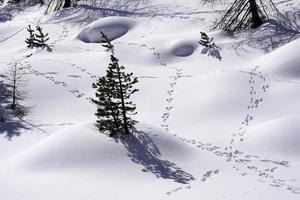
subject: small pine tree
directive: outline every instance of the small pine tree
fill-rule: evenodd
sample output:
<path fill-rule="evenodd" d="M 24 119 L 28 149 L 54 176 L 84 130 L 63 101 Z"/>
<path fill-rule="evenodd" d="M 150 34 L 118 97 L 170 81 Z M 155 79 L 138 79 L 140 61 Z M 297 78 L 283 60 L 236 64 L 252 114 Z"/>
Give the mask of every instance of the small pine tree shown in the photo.
<path fill-rule="evenodd" d="M 41 27 L 40 26 L 36 26 L 36 30 L 38 31 L 38 34 L 35 34 L 36 39 L 35 37 L 34 41 L 37 47 L 41 47 L 44 48 L 49 46 L 45 43 L 49 40 L 48 33 L 46 34 L 44 34 Z"/>
<path fill-rule="evenodd" d="M 111 51 L 112 54 L 114 54 L 114 47 L 111 43 L 107 36 L 101 31 L 100 32 L 101 36 L 101 40 L 102 46 L 106 48 L 107 51 Z"/>
<path fill-rule="evenodd" d="M 120 130 L 120 122 L 117 103 L 113 101 L 111 91 L 112 93 L 112 85 L 110 85 L 105 77 L 100 77 L 98 81 L 98 82 L 93 84 L 93 88 L 97 89 L 96 94 L 96 98 L 98 99 L 92 99 L 92 102 L 96 104 L 97 106 L 97 113 L 94 114 L 98 117 L 97 123 L 99 124 L 99 130 L 105 132 L 105 131 L 109 131 L 111 135 L 118 133 Z"/>
<path fill-rule="evenodd" d="M 139 90 L 133 88 L 133 85 L 137 83 L 138 81 L 136 77 L 133 78 L 133 73 L 125 73 L 125 67 L 119 65 L 119 61 L 114 55 L 113 46 L 103 32 L 101 33 L 103 46 L 107 48 L 112 53 L 110 57 L 110 62 L 105 76 L 99 78 L 98 82 L 93 84 L 93 88 L 97 88 L 96 95 L 96 99 L 91 99 L 97 106 L 97 111 L 96 115 L 98 119 L 97 121 L 98 125 L 100 131 L 108 131 L 112 137 L 116 136 L 118 133 L 127 135 L 134 126 L 136 121 L 130 118 L 129 115 L 134 115 L 136 114 L 135 110 L 136 108 L 134 104 L 129 100 L 132 94 Z"/>
<path fill-rule="evenodd" d="M 25 42 L 27 43 L 27 48 L 32 49 L 35 47 L 35 39 L 36 41 L 34 31 L 31 27 L 30 24 L 27 29 L 27 31 L 28 31 L 30 35 L 29 34 L 29 38 L 26 38 Z"/>
<path fill-rule="evenodd" d="M 206 48 L 210 48 L 209 49 L 213 47 L 214 46 L 213 37 L 211 38 L 209 38 L 207 34 L 204 32 L 200 32 L 201 34 L 201 38 L 199 42 L 199 44 L 200 44 Z"/>

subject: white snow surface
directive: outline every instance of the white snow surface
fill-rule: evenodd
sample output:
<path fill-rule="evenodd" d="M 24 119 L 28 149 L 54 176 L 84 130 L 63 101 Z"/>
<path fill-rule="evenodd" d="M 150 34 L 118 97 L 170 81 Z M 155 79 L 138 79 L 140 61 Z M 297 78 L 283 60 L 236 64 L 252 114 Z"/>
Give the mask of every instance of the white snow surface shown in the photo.
<path fill-rule="evenodd" d="M 44 15 L 45 6 L 28 7 L 21 10 L 3 9 L 0 26 L 0 92 L 4 93 L 5 71 L 13 62 L 26 69 L 26 77 L 29 81 L 26 87 L 28 97 L 24 103 L 31 109 L 24 119 L 9 118 L 6 123 L 0 123 L 0 200 L 71 200 L 170 199 L 174 200 L 191 199 L 227 200 L 281 199 L 300 200 L 300 59 L 299 55 L 300 39 L 299 1 L 295 0 L 285 1 L 273 0 L 279 9 L 288 17 L 295 30 L 289 31 L 270 22 L 260 28 L 232 35 L 220 30 L 211 31 L 212 23 L 228 5 L 204 5 L 198 0 L 183 1 L 179 0 L 120 1 L 114 0 L 107 4 L 102 1 L 101 7 L 82 6 Z M 139 81 L 136 87 L 140 90 L 131 97 L 136 104 L 138 113 L 134 118 L 139 122 L 134 133 L 125 139 L 112 139 L 99 132 L 95 124 L 96 106 L 89 101 L 95 94 L 92 84 L 101 76 L 105 75 L 109 60 L 109 54 L 100 43 L 100 31 L 106 33 L 115 47 L 115 55 L 128 72 L 133 72 Z M 49 44 L 53 51 L 38 49 L 28 50 L 24 41 L 28 34 L 25 27 L 39 25 L 50 35 Z M 205 51 L 199 43 L 201 31 L 205 31 L 214 41 L 217 46 L 213 51 Z M 0 106 L 4 100 L 0 94 Z"/>
<path fill-rule="evenodd" d="M 266 58 L 262 58 L 265 60 L 264 66 L 267 66 L 270 73 L 280 79 L 293 80 L 299 80 L 300 78 L 300 59 L 295 52 L 296 50 L 300 48 L 300 40 L 295 40 L 284 46 L 276 50 L 268 55 L 266 55 Z"/>

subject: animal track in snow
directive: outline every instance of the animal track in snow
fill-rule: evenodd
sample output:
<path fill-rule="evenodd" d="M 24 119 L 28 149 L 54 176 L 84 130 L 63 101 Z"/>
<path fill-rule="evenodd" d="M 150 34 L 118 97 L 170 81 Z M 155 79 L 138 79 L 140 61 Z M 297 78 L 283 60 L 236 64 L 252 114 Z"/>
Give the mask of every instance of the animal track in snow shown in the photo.
<path fill-rule="evenodd" d="M 243 177 L 250 175 L 259 177 L 258 180 L 264 179 L 264 182 L 269 184 L 271 186 L 284 188 L 294 193 L 298 192 L 300 188 L 293 186 L 286 181 L 276 178 L 274 174 L 275 170 L 277 170 L 282 167 L 289 167 L 289 161 L 276 161 L 262 158 L 258 156 L 254 155 L 249 155 L 237 150 L 233 150 L 231 146 L 223 148 L 213 145 L 209 143 L 204 143 L 194 140 L 190 140 L 174 135 L 176 137 L 187 143 L 195 146 L 199 149 L 203 151 L 207 151 L 212 153 L 228 162 L 233 162 L 234 164 L 232 167 Z M 254 110 L 258 108 L 263 101 L 263 97 L 256 97 L 260 94 L 254 90 L 256 82 L 263 81 L 262 91 L 265 92 L 269 87 L 263 74 L 257 71 L 257 66 L 250 74 L 250 79 L 249 81 L 251 94 L 250 109 Z M 167 91 L 170 98 L 166 100 L 170 105 L 173 99 L 174 88 L 177 82 L 180 77 L 182 69 L 177 69 L 177 76 L 174 77 L 174 81 L 170 83 L 172 89 Z M 163 122 L 160 126 L 167 131 L 169 131 L 169 126 L 167 123 L 168 118 L 169 120 L 170 112 L 167 112 L 169 115 L 164 114 L 163 116 L 169 116 L 163 118 Z M 243 122 L 243 126 L 247 126 L 254 119 L 253 114 L 248 113 L 245 117 Z M 243 141 L 243 137 L 246 131 L 242 126 L 238 133 L 233 136 L 235 137 L 239 137 L 240 141 Z M 171 194 L 175 191 L 171 191 L 165 194 Z M 206 176 L 201 180 L 206 180 Z M 273 184 L 279 182 L 282 184 Z M 211 172 L 206 174 L 206 175 L 210 175 Z M 263 168 L 262 165 L 267 167 Z M 233 143 L 234 141 L 230 142 Z"/>
<path fill-rule="evenodd" d="M 75 95 L 76 95 L 76 97 L 80 98 L 84 96 L 85 94 L 80 92 L 78 89 L 73 89 L 68 91 L 70 92 Z"/>
<path fill-rule="evenodd" d="M 174 136 L 189 144 L 196 146 L 199 150 L 210 152 L 221 158 L 223 158 L 225 162 L 233 162 L 233 169 L 243 177 L 252 176 L 258 176 L 257 180 L 263 180 L 267 184 L 274 187 L 278 187 L 286 189 L 291 192 L 296 194 L 300 189 L 294 186 L 287 181 L 280 179 L 275 176 L 274 172 L 280 170 L 281 168 L 285 168 L 289 167 L 289 161 L 278 161 L 267 159 L 265 159 L 255 155 L 249 155 L 237 150 L 233 150 L 232 144 L 238 139 L 242 142 L 244 140 L 244 136 L 246 132 L 246 127 L 254 120 L 255 112 L 254 112 L 260 105 L 263 101 L 263 97 L 261 96 L 261 92 L 256 91 L 256 83 L 263 82 L 259 87 L 263 93 L 266 92 L 269 86 L 264 75 L 258 71 L 256 66 L 249 74 L 250 76 L 249 80 L 250 88 L 250 104 L 249 113 L 245 117 L 239 130 L 239 132 L 234 134 L 232 138 L 229 146 L 224 148 L 213 145 L 209 143 L 204 143 L 194 140 L 189 140 L 179 136 L 174 134 Z M 168 132 L 169 130 L 168 120 L 170 116 L 170 112 L 173 108 L 172 104 L 173 98 L 174 100 L 173 94 L 175 91 L 177 82 L 180 78 L 182 69 L 175 68 L 177 72 L 170 84 L 171 89 L 167 91 L 169 98 L 165 99 L 170 106 L 165 107 L 166 111 L 162 116 L 162 120 L 161 127 Z M 169 195 L 182 189 L 177 188 L 177 189 L 168 192 L 165 194 Z M 205 176 L 201 179 L 205 181 L 207 176 Z M 210 173 L 205 174 L 207 175 L 211 175 Z"/>
<path fill-rule="evenodd" d="M 166 67 L 167 65 L 166 61 L 164 61 L 163 57 L 162 59 L 161 53 L 156 50 L 156 47 L 147 45 L 148 44 L 141 44 L 132 42 L 128 43 L 122 42 L 118 42 L 114 43 L 117 45 L 120 44 L 124 45 L 135 46 L 137 47 L 146 49 L 148 51 L 152 52 L 152 54 L 158 61 L 160 65 Z"/>
<path fill-rule="evenodd" d="M 57 80 L 54 76 L 50 76 L 46 73 L 39 72 L 38 70 L 34 69 L 32 65 L 28 62 L 26 62 L 26 68 L 29 74 L 32 74 L 36 76 L 40 76 L 45 78 L 46 79 L 50 81 L 56 85 L 63 87 L 69 87 L 69 86 L 66 82 Z M 85 93 L 81 92 L 77 89 L 69 89 L 68 92 L 72 93 L 74 95 L 78 98 L 84 97 L 85 95 Z M 88 99 L 87 97 L 86 100 L 90 101 L 89 97 Z"/>
<path fill-rule="evenodd" d="M 57 39 L 55 39 L 52 43 L 51 41 L 50 46 L 54 46 L 59 42 L 65 39 L 69 34 L 69 30 L 68 30 L 66 25 L 65 24 L 61 26 L 62 28 L 62 30 Z"/>
<path fill-rule="evenodd" d="M 165 108 L 166 112 L 162 114 L 162 121 L 161 126 L 164 130 L 168 132 L 169 130 L 169 126 L 167 122 L 170 116 L 171 112 L 171 111 L 173 108 L 172 104 L 173 100 L 174 89 L 173 89 L 175 85 L 176 85 L 178 81 L 181 77 L 182 73 L 182 69 L 180 68 L 175 68 L 176 72 L 176 76 L 173 77 L 171 82 L 170 85 L 171 89 L 167 91 L 168 98 L 166 99 L 167 105 Z"/>
<path fill-rule="evenodd" d="M 96 50 L 86 48 L 74 46 L 73 48 L 78 49 L 82 51 L 88 52 L 91 53 L 89 52 L 98 53 L 103 52 L 103 50 L 102 49 Z"/>
<path fill-rule="evenodd" d="M 218 174 L 219 174 L 220 170 L 216 169 L 218 170 L 211 171 L 207 171 L 202 177 L 201 181 L 205 182 L 206 181 L 212 176 Z"/>
<path fill-rule="evenodd" d="M 78 75 L 68 75 L 68 77 L 75 78 L 82 78 L 82 76 Z"/>
<path fill-rule="evenodd" d="M 249 72 L 246 72 L 242 71 L 240 72 L 249 74 L 249 95 L 250 95 L 249 99 L 249 103 L 247 106 L 248 113 L 246 115 L 239 128 L 239 132 L 232 134 L 228 148 L 232 149 L 235 142 L 240 141 L 238 142 L 243 142 L 245 139 L 245 135 L 247 131 L 247 127 L 254 119 L 254 118 L 256 111 L 264 101 L 263 96 L 264 95 L 260 93 L 265 93 L 269 89 L 269 85 L 267 84 L 267 80 L 265 75 L 258 71 L 258 65 Z"/>
<path fill-rule="evenodd" d="M 218 169 L 214 170 L 212 170 L 208 171 L 203 174 L 201 180 L 199 181 L 205 182 L 209 180 L 207 179 L 209 179 L 215 175 L 219 174 L 220 172 L 220 170 Z M 191 189 L 192 187 L 192 185 L 190 184 L 184 187 L 178 187 L 168 192 L 165 193 L 168 195 L 170 195 L 184 189 Z"/>
<path fill-rule="evenodd" d="M 46 59 L 42 58 L 41 60 L 45 60 L 45 61 L 57 63 L 62 64 L 68 65 L 73 68 L 77 69 L 80 73 L 84 74 L 92 79 L 94 79 L 98 77 L 94 74 L 90 72 L 86 69 L 83 67 L 76 65 L 78 64 L 68 62 L 55 60 L 51 59 Z M 67 75 L 70 77 L 73 75 Z M 76 75 L 78 76 L 80 75 Z M 76 77 L 78 78 L 80 77 Z"/>
<path fill-rule="evenodd" d="M 300 191 L 300 186 L 299 188 L 294 186 L 288 181 L 281 178 L 277 178 L 274 173 L 282 168 L 288 168 L 291 164 L 287 161 L 278 161 L 267 159 L 265 159 L 255 155 L 249 155 L 237 150 L 233 151 L 228 151 L 228 147 L 224 148 L 219 147 L 213 145 L 209 143 L 204 143 L 194 140 L 189 140 L 179 136 L 175 136 L 183 141 L 189 144 L 194 145 L 199 149 L 210 152 L 221 158 L 225 159 L 226 162 L 231 162 L 235 165 L 231 166 L 242 176 L 246 176 L 250 175 L 260 177 L 256 180 L 263 180 L 263 182 L 270 185 L 270 186 L 282 188 L 296 194 Z M 274 184 L 279 182 L 281 184 Z M 278 174 L 279 172 L 275 173 Z"/>

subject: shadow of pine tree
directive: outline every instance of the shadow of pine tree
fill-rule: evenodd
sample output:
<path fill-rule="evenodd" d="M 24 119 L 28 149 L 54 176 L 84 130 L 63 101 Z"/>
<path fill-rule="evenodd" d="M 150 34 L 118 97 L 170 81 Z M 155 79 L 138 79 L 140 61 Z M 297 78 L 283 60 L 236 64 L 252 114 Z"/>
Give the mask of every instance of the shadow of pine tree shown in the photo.
<path fill-rule="evenodd" d="M 161 153 L 158 147 L 147 133 L 140 131 L 138 131 L 124 139 L 118 139 L 117 143 L 120 142 L 124 145 L 128 152 L 127 156 L 128 155 L 134 163 L 144 166 L 143 172 L 149 172 L 154 174 L 157 178 L 170 179 L 174 181 L 182 184 L 186 184 L 195 179 L 193 176 L 176 165 L 176 164 L 169 161 L 161 158 Z"/>

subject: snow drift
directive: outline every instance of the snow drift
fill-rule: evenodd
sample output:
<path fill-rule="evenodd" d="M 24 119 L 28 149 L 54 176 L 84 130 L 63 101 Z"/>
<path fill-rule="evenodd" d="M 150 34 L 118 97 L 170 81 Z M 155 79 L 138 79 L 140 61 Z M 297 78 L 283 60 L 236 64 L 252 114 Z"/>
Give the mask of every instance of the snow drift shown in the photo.
<path fill-rule="evenodd" d="M 269 157 L 282 158 L 298 157 L 300 153 L 300 126 L 299 122 L 300 118 L 298 117 L 281 117 L 283 118 L 274 119 L 261 124 L 259 124 L 249 129 L 245 142 L 239 145 L 239 148 L 247 150 L 249 152 L 257 152 L 258 149 L 260 152 L 265 152 Z"/>
<path fill-rule="evenodd" d="M 101 38 L 100 31 L 104 32 L 110 40 L 114 40 L 126 34 L 130 29 L 134 27 L 135 23 L 135 21 L 131 19 L 122 17 L 108 17 L 94 22 L 86 27 L 78 34 L 77 38 L 82 41 L 88 43 L 99 43 L 101 42 Z"/>
<path fill-rule="evenodd" d="M 8 162 L 9 169 L 15 168 L 19 171 L 31 172 L 52 171 L 58 171 L 74 169 L 98 169 L 103 170 L 119 168 L 122 166 L 128 166 L 132 165 L 131 160 L 142 165 L 147 169 L 147 162 L 151 162 L 151 156 L 153 160 L 153 165 L 159 165 L 158 160 L 162 157 L 169 158 L 175 160 L 183 160 L 187 159 L 191 156 L 191 152 L 186 144 L 172 136 L 159 130 L 150 128 L 146 129 L 140 125 L 141 131 L 137 131 L 134 135 L 126 139 L 120 140 L 116 140 L 108 137 L 100 133 L 93 123 L 85 123 L 58 132 L 48 137 L 41 142 L 33 146 L 25 152 L 19 154 Z M 133 167 L 126 167 L 122 170 L 129 170 Z"/>
<path fill-rule="evenodd" d="M 255 49 L 249 42 L 269 42 L 268 38 L 260 31 L 253 33 L 253 29 L 233 36 L 223 31 L 210 31 L 211 22 L 224 11 L 224 5 L 215 4 L 213 8 L 209 5 L 199 4 L 198 0 L 185 1 L 173 0 L 148 0 L 146 8 L 134 7 L 132 1 L 111 0 L 120 4 L 111 11 L 104 8 L 69 8 L 50 15 L 43 15 L 43 7 L 36 7 L 15 13 L 16 17 L 0 25 L 0 73 L 14 58 L 27 70 L 29 95 L 27 103 L 32 109 L 29 116 L 14 126 L 9 141 L 6 127 L 0 125 L 0 176 L 1 200 L 81 200 L 152 199 L 192 200 L 201 198 L 214 200 L 227 199 L 233 200 L 278 199 L 298 200 L 300 192 L 299 159 L 299 112 L 300 88 L 299 81 L 289 81 L 300 77 L 298 52 L 299 40 L 290 43 L 267 55 L 263 55 L 260 43 Z M 136 133 L 125 140 L 114 140 L 100 133 L 94 125 L 96 106 L 89 100 L 96 95 L 92 85 L 101 76 L 105 75 L 110 55 L 100 46 L 100 31 L 105 32 L 116 47 L 116 55 L 128 73 L 132 72 L 140 80 L 136 87 L 140 90 L 131 99 L 137 106 L 138 114 L 133 117 L 137 120 L 152 125 L 138 125 Z M 29 24 L 41 24 L 43 29 L 50 37 L 49 43 L 53 49 L 51 53 L 42 50 L 32 51 L 28 50 L 24 41 L 29 35 L 25 28 Z M 201 54 L 202 46 L 197 43 L 201 39 L 200 31 L 207 33 L 219 47 L 219 59 Z M 276 5 L 290 9 L 298 4 L 297 0 L 284 1 L 275 0 Z M 280 34 L 275 37 L 274 44 L 284 45 L 286 36 Z M 123 17 L 105 17 L 114 14 Z M 83 28 L 82 24 L 94 22 Z M 29 129 L 19 128 L 24 124 Z M 128 14 L 128 9 L 135 11 Z"/>
<path fill-rule="evenodd" d="M 275 76 L 276 77 L 286 79 L 300 79 L 300 59 L 299 55 L 294 52 L 298 52 L 300 47 L 300 39 L 293 41 L 285 45 L 265 56 L 264 56 L 263 60 L 263 65 L 267 70 L 269 72 Z"/>

